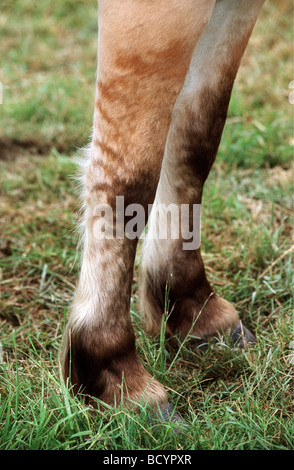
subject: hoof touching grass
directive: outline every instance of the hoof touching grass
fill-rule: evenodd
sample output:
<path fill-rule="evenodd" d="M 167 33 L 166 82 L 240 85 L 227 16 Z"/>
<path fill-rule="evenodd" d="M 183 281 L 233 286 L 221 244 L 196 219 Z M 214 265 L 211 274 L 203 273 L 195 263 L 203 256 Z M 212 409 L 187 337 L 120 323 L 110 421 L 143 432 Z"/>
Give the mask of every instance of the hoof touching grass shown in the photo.
<path fill-rule="evenodd" d="M 149 407 L 139 405 L 138 411 L 111 406 L 103 413 L 89 409 L 72 396 L 60 380 L 57 359 L 61 338 L 78 273 L 77 234 L 73 226 L 79 209 L 77 189 L 71 177 L 75 171 L 73 156 L 77 148 L 87 143 L 92 121 L 96 60 L 96 3 L 91 1 L 62 1 L 42 2 L 4 1 L 0 14 L 1 32 L 5 36 L 2 67 L 3 101 L 0 118 L 0 190 L 1 194 L 0 273 L 0 449 L 63 450 L 116 450 L 155 449 L 202 450 L 293 449 L 292 381 L 293 386 L 293 208 L 293 181 L 292 164 L 293 148 L 292 109 L 288 99 L 292 68 L 292 4 L 287 0 L 265 4 L 246 53 L 238 76 L 217 161 L 206 183 L 202 211 L 202 249 L 208 277 L 218 293 L 235 305 L 245 326 L 255 333 L 257 344 L 243 350 L 231 348 L 229 338 L 220 338 L 202 350 L 188 343 L 178 344 L 176 339 L 164 342 L 162 335 L 152 340 L 144 335 L 137 311 L 137 271 L 140 260 L 140 246 L 136 259 L 131 310 L 139 354 L 149 372 L 162 382 L 169 392 L 171 402 L 187 424 L 188 430 L 183 434 L 174 432 L 174 423 L 166 422 L 159 426 L 151 424 Z"/>

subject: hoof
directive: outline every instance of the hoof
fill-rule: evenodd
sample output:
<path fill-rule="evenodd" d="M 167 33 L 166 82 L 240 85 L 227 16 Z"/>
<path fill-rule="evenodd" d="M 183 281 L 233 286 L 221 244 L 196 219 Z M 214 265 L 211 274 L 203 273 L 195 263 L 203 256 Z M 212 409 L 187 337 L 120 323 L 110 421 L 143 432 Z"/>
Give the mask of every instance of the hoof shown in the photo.
<path fill-rule="evenodd" d="M 173 425 L 173 430 L 176 434 L 180 434 L 187 431 L 187 424 L 180 415 L 176 412 L 174 407 L 169 403 L 163 408 L 158 408 L 158 410 L 154 410 L 155 415 L 153 415 L 151 419 L 151 423 L 155 426 L 156 429 L 160 429 L 160 424 L 169 424 L 169 423 Z"/>
<path fill-rule="evenodd" d="M 239 323 L 237 327 L 234 331 L 231 332 L 231 338 L 235 346 L 236 346 L 242 349 L 243 348 L 248 344 L 252 344 L 256 343 L 256 339 L 253 333 L 252 333 L 245 327 L 244 326 L 240 320 Z"/>

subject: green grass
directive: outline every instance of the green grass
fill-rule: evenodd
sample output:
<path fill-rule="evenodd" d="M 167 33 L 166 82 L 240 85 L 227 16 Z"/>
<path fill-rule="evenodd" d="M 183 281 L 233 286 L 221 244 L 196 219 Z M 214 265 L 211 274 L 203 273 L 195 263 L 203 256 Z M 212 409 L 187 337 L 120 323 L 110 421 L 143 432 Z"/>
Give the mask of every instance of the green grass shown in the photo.
<path fill-rule="evenodd" d="M 218 345 L 211 344 L 202 352 L 185 343 L 177 355 L 174 344 L 159 337 L 152 340 L 144 335 L 137 311 L 137 271 L 140 260 L 140 249 L 136 261 L 131 311 L 139 354 L 146 368 L 169 389 L 170 398 L 189 425 L 188 433 L 177 435 L 168 423 L 158 430 L 150 423 L 148 409 L 139 406 L 139 413 L 118 407 L 95 413 L 71 396 L 60 380 L 57 359 L 61 338 L 78 273 L 77 235 L 73 226 L 78 208 L 78 192 L 71 177 L 75 172 L 73 157 L 77 148 L 88 142 L 92 122 L 96 61 L 96 5 L 93 1 L 35 2 L 5 1 L 0 14 L 0 24 L 5 37 L 0 77 L 4 90 L 4 104 L 0 106 L 0 204 L 1 222 L 0 245 L 0 341 L 3 349 L 0 367 L 0 450 L 7 450 L 123 450 L 149 449 L 206 450 L 293 449 L 293 324 L 293 167 L 293 112 L 288 100 L 288 85 L 292 78 L 292 41 L 291 2 L 287 0 L 265 4 L 242 64 L 233 95 L 218 158 L 206 184 L 202 212 L 202 249 L 208 276 L 217 291 L 236 306 L 244 323 L 257 333 L 257 345 L 249 350 L 233 350 L 226 341 Z"/>

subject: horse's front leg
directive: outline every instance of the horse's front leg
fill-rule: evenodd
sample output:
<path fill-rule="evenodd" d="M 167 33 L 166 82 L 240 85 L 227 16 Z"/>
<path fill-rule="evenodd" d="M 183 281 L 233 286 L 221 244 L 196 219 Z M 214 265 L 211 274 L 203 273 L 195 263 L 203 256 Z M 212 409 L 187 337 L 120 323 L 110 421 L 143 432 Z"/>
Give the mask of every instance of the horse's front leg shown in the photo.
<path fill-rule="evenodd" d="M 118 197 L 124 202 L 124 209 L 138 203 L 147 214 L 147 206 L 153 201 L 159 177 L 165 142 L 170 123 L 172 110 L 185 78 L 195 46 L 210 16 L 214 1 L 185 0 L 185 2 L 156 0 L 149 2 L 138 0 L 100 0 L 99 8 L 98 69 L 93 138 L 89 159 L 85 175 L 85 223 L 84 246 L 80 277 L 64 339 L 62 360 L 64 377 L 70 377 L 75 390 L 109 403 L 119 402 L 122 396 L 128 401 L 147 400 L 152 404 L 166 402 L 166 394 L 162 386 L 146 372 L 136 352 L 135 339 L 129 312 L 133 268 L 137 239 L 127 236 L 127 222 L 117 205 Z"/>

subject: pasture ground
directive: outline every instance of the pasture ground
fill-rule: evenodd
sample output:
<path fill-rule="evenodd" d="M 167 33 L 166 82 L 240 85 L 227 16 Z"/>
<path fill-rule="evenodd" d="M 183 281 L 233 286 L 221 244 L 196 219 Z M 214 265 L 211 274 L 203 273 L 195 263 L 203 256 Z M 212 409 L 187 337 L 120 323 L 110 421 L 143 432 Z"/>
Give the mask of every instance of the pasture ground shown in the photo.
<path fill-rule="evenodd" d="M 140 449 L 215 450 L 288 450 L 293 449 L 293 199 L 293 108 L 289 103 L 289 84 L 293 77 L 293 9 L 290 0 L 274 1 L 265 4 L 246 53 L 234 89 L 227 122 L 217 160 L 206 184 L 202 212 L 202 248 L 208 276 L 217 291 L 236 306 L 244 323 L 256 333 L 257 345 L 245 351 L 231 349 L 225 341 L 217 346 L 212 344 L 203 353 L 185 344 L 178 353 L 160 338 L 151 340 L 143 334 L 136 306 L 137 292 L 136 285 L 140 254 L 139 248 L 136 261 L 131 311 L 140 356 L 147 369 L 170 390 L 170 398 L 189 425 L 188 433 L 175 435 L 171 424 L 153 430 L 148 419 L 148 411 L 143 407 L 140 413 L 113 407 L 103 415 L 98 412 L 94 414 L 69 394 L 60 381 L 56 358 L 78 273 L 77 236 L 74 230 L 75 217 L 78 210 L 78 193 L 71 176 L 75 173 L 74 158 L 78 148 L 88 143 L 92 122 L 96 61 L 96 2 L 72 0 L 57 1 L 5 0 L 0 13 L 2 61 L 0 79 L 3 85 L 3 103 L 0 107 L 0 205 L 1 221 L 0 244 L 0 339 L 1 343 L 0 386 L 0 450 L 136 450 Z"/>

